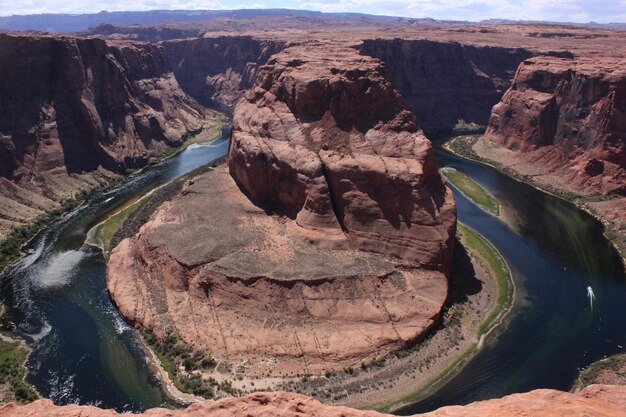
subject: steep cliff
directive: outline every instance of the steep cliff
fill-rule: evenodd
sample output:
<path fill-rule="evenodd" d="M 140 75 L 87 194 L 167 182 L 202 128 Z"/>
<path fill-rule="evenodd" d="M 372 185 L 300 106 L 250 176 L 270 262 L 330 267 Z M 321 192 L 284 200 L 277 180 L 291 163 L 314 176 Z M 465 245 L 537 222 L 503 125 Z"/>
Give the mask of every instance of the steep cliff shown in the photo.
<path fill-rule="evenodd" d="M 218 379 L 237 375 L 284 377 L 338 370 L 368 362 L 418 341 L 435 324 L 447 296 L 447 272 L 456 220 L 454 200 L 436 170 L 430 141 L 421 133 L 399 95 L 383 76 L 383 64 L 344 45 L 314 43 L 288 48 L 273 57 L 258 73 L 254 87 L 239 101 L 234 111 L 232 139 L 228 165 L 194 178 L 176 198 L 160 208 L 136 236 L 125 240 L 111 252 L 107 276 L 108 290 L 123 316 L 140 328 L 151 330 L 159 339 L 172 334 L 194 349 L 212 354 L 220 364 Z"/>
<path fill-rule="evenodd" d="M 247 36 L 221 36 L 167 41 L 162 44 L 172 65 L 176 77 L 184 91 L 202 102 L 213 101 L 219 106 L 232 107 L 244 91 L 253 85 L 258 67 L 266 62 L 270 56 L 284 48 L 286 41 L 266 41 Z"/>
<path fill-rule="evenodd" d="M 5 226 L 30 220 L 37 214 L 55 206 L 59 200 L 70 197 L 77 191 L 92 187 L 111 173 L 145 165 L 152 156 L 165 147 L 181 143 L 187 133 L 200 129 L 204 125 L 205 110 L 181 90 L 170 69 L 167 58 L 161 48 L 153 45 L 109 42 L 97 39 L 81 39 L 66 37 L 0 35 L 0 176 L 0 196 L 3 208 L 0 212 Z"/>
<path fill-rule="evenodd" d="M 495 416 L 518 417 L 623 417 L 626 406 L 626 388 L 622 386 L 600 385 L 593 385 L 576 394 L 544 389 L 521 394 L 515 394 L 500 399 L 478 402 L 463 406 L 445 407 L 430 413 L 414 416 L 433 417 L 478 417 Z M 192 405 L 184 410 L 151 409 L 141 415 L 147 417 L 253 417 L 386 417 L 390 415 L 369 411 L 351 409 L 346 407 L 328 406 L 310 398 L 296 394 L 279 393 L 259 393 L 240 398 L 231 398 Z M 95 407 L 71 405 L 61 407 L 52 405 L 49 400 L 40 400 L 22 407 L 12 404 L 0 406 L 0 411 L 4 417 L 39 417 L 45 415 L 51 417 L 68 417 L 72 416 L 91 417 L 115 417 L 121 415 L 111 410 L 103 410 Z"/>
<path fill-rule="evenodd" d="M 294 218 L 298 226 L 323 240 L 345 234 L 354 247 L 398 257 L 441 268 L 448 261 L 455 220 L 453 201 L 436 169 L 431 143 L 418 128 L 414 117 L 406 108 L 402 99 L 385 78 L 383 63 L 358 54 L 345 47 L 314 43 L 289 49 L 287 53 L 275 56 L 260 72 L 255 85 L 238 104 L 235 111 L 229 161 L 230 173 L 243 191 L 259 205 Z"/>
<path fill-rule="evenodd" d="M 497 103 L 509 86 L 519 64 L 534 54 L 527 49 L 511 47 L 479 46 L 466 45 L 453 42 L 439 42 L 430 40 L 380 39 L 364 40 L 360 48 L 361 53 L 377 58 L 385 62 L 388 76 L 394 88 L 398 90 L 406 101 L 408 107 L 416 116 L 419 126 L 428 134 L 446 133 L 456 128 L 474 128 L 486 126 L 493 106 Z"/>
<path fill-rule="evenodd" d="M 594 60 L 577 59 L 571 60 L 543 57 L 526 60 L 518 69 L 513 84 L 493 110 L 485 137 L 494 142 L 514 151 L 520 161 L 514 165 L 526 171 L 533 171 L 540 181 L 560 189 L 587 194 L 615 194 L 626 195 L 626 78 L 625 61 L 612 59 Z"/>

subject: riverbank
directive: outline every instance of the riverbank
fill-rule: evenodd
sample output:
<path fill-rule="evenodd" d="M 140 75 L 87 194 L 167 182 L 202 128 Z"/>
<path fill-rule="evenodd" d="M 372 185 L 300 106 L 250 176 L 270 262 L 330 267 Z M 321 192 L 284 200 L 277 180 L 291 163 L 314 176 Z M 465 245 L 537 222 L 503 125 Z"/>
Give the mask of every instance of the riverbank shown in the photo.
<path fill-rule="evenodd" d="M 455 273 L 450 286 L 449 304 L 440 323 L 428 337 L 409 349 L 392 354 L 387 357 L 317 377 L 302 375 L 292 378 L 262 377 L 249 378 L 245 373 L 215 364 L 207 367 L 194 366 L 196 354 L 178 340 L 162 341 L 158 347 L 148 334 L 142 334 L 145 343 L 150 346 L 152 360 L 158 359 L 158 372 L 167 372 L 169 376 L 160 378 L 175 399 L 184 391 L 214 398 L 230 395 L 238 395 L 256 391 L 285 390 L 304 393 L 328 403 L 345 404 L 361 407 L 374 407 L 382 409 L 393 409 L 426 395 L 456 373 L 481 347 L 484 336 L 497 326 L 511 306 L 513 288 L 510 272 L 494 248 L 479 235 L 470 229 L 460 225 L 459 236 L 465 248 L 460 243 L 456 249 Z M 160 189 L 130 217 L 116 233 L 118 243 L 123 238 L 135 235 L 154 212 L 146 204 L 155 208 L 171 197 L 171 193 L 164 189 Z M 176 181 L 180 185 L 193 184 L 192 173 Z"/>
<path fill-rule="evenodd" d="M 537 178 L 542 178 L 541 174 L 533 175 L 521 172 L 513 168 L 520 164 L 514 152 L 484 139 L 479 135 L 466 135 L 449 138 L 441 147 L 459 157 L 489 166 L 509 176 L 534 188 L 570 203 L 597 219 L 604 227 L 604 234 L 621 256 L 622 262 L 626 269 L 626 197 L 612 196 L 595 196 L 581 194 L 561 186 L 553 178 L 539 182 Z"/>
<path fill-rule="evenodd" d="M 10 332 L 4 330 L 4 315 L 6 307 L 0 304 L 0 403 L 15 402 L 22 404 L 28 403 L 40 398 L 40 396 L 32 386 L 25 381 L 26 370 L 24 365 L 30 353 L 30 350 L 23 341 L 17 340 L 10 336 Z"/>
<path fill-rule="evenodd" d="M 347 383 L 323 384 L 316 390 L 303 390 L 302 392 L 328 403 L 375 410 L 383 412 L 394 412 L 409 404 L 417 402 L 434 392 L 462 369 L 465 364 L 482 348 L 485 338 L 503 322 L 512 309 L 515 296 L 515 287 L 511 273 L 505 262 L 494 247 L 478 233 L 459 222 L 456 252 L 453 268 L 456 274 L 451 282 L 449 304 L 443 315 L 443 320 L 435 332 L 412 348 L 405 351 L 397 352 L 386 359 L 382 365 L 367 366 Z M 320 394 L 332 387 L 338 392 L 341 385 L 345 391 L 330 402 Z"/>
<path fill-rule="evenodd" d="M 53 209 L 38 217 L 32 222 L 26 225 L 15 228 L 9 233 L 8 237 L 0 242 L 0 276 L 2 276 L 11 265 L 25 254 L 24 250 L 37 236 L 40 232 L 73 210 L 79 207 L 87 201 L 99 195 L 122 185 L 125 181 L 142 172 L 144 168 L 125 175 L 112 174 L 94 187 L 87 190 L 80 191 L 73 197 L 60 202 L 60 207 Z M 222 115 L 207 123 L 203 129 L 194 135 L 190 135 L 180 147 L 168 148 L 152 159 L 147 167 L 170 158 L 185 150 L 191 145 L 209 143 L 219 138 L 227 122 Z"/>
<path fill-rule="evenodd" d="M 464 174 L 451 167 L 444 167 L 440 169 L 440 173 L 447 179 L 449 184 L 451 185 L 464 196 L 484 211 L 497 217 L 500 215 L 500 207 L 498 201 L 492 196 L 482 187 L 480 185 Z"/>
<path fill-rule="evenodd" d="M 213 386 L 225 384 L 235 392 L 242 394 L 260 391 L 272 391 L 281 390 L 302 393 L 328 404 L 338 404 L 384 411 L 391 411 L 423 398 L 435 390 L 458 372 L 469 359 L 482 348 L 484 338 L 501 323 L 511 309 L 514 296 L 514 286 L 510 271 L 498 253 L 481 235 L 461 224 L 458 231 L 459 240 L 457 244 L 448 304 L 439 325 L 431 334 L 411 348 L 394 353 L 383 359 L 338 372 L 329 372 L 319 377 L 307 376 L 295 378 L 249 378 L 243 375 L 221 373 L 219 365 L 211 371 L 195 370 L 192 374 L 200 375 L 203 380 L 213 381 Z M 182 371 L 180 365 L 176 373 L 179 377 Z"/>
<path fill-rule="evenodd" d="M 155 188 L 144 194 L 128 201 L 112 213 L 105 219 L 91 228 L 88 232 L 85 240 L 85 244 L 99 248 L 107 259 L 110 250 L 115 246 L 116 242 L 114 239 L 116 232 L 121 228 L 128 217 L 139 209 L 146 200 L 156 192 L 171 183 L 167 183 Z M 177 155 L 187 149 L 192 145 L 209 145 L 221 137 L 222 133 L 223 125 L 210 125 L 208 128 L 196 135 L 183 145 L 177 148 L 169 148 L 169 152 L 161 155 L 161 161 L 171 158 Z"/>
<path fill-rule="evenodd" d="M 608 357 L 593 363 L 589 366 L 581 371 L 576 381 L 570 392 L 578 392 L 591 385 L 596 384 L 626 385 L 626 352 Z"/>
<path fill-rule="evenodd" d="M 53 211 L 45 216 L 47 217 L 14 232 L 15 239 L 0 244 L 0 248 L 11 248 L 0 252 L 5 255 L 2 259 L 3 271 L 22 257 L 29 242 L 37 238 L 42 231 L 71 211 L 101 194 L 123 185 L 137 176 L 136 174 L 125 177 L 118 176 L 107 184 L 93 189 L 88 192 L 77 195 L 74 201 L 65 203 L 63 212 L 59 211 Z M 13 332 L 15 325 L 9 322 L 4 322 L 4 331 L 0 328 L 0 385 L 6 388 L 5 380 L 9 380 L 10 384 L 18 389 L 17 396 L 7 397 L 11 390 L 2 388 L 0 392 L 1 398 L 31 400 L 33 391 L 29 384 L 25 383 L 23 378 L 28 371 L 24 365 L 31 350 L 25 342 L 19 339 Z M 204 143 L 220 137 L 223 125 L 209 124 L 205 132 L 190 138 L 190 144 L 183 148 L 188 149 L 190 145 Z M 163 160 L 172 157 L 183 149 L 164 156 Z M 97 217 L 91 221 L 100 221 Z M 17 383 L 18 378 L 23 383 Z"/>
<path fill-rule="evenodd" d="M 26 225 L 18 227 L 12 230 L 7 238 L 0 242 L 0 276 L 4 275 L 6 271 L 12 264 L 25 255 L 24 250 L 38 235 L 42 231 L 56 221 L 62 218 L 71 211 L 81 206 L 84 202 L 116 187 L 123 183 L 124 177 L 115 174 L 109 180 L 89 190 L 78 192 L 74 198 L 66 200 L 61 203 L 61 207 L 51 210 L 35 219 L 34 221 Z"/>

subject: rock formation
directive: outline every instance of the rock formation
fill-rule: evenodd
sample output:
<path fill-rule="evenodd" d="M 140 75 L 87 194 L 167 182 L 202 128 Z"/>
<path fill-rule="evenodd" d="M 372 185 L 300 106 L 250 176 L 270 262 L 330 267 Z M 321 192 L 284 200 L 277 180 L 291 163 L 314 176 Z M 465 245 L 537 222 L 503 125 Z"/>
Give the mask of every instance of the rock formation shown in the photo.
<path fill-rule="evenodd" d="M 152 156 L 165 147 L 181 143 L 187 133 L 200 129 L 204 123 L 205 111 L 181 91 L 170 69 L 166 56 L 160 46 L 64 37 L 30 36 L 12 36 L 0 34 L 0 203 L 0 216 L 3 226 L 17 224 L 33 219 L 36 215 L 56 206 L 59 200 L 71 197 L 76 191 L 92 187 L 111 173 L 145 165 Z"/>
<path fill-rule="evenodd" d="M 580 58 L 573 60 L 543 57 L 526 60 L 518 69 L 513 83 L 500 102 L 494 107 L 485 137 L 494 142 L 514 151 L 519 160 L 513 167 L 536 178 L 539 183 L 567 191 L 585 194 L 615 194 L 626 195 L 626 78 L 625 61 L 616 59 L 592 60 Z"/>
<path fill-rule="evenodd" d="M 463 406 L 444 407 L 433 412 L 419 415 L 425 417 L 478 417 L 495 416 L 518 417 L 623 417 L 626 409 L 626 386 L 594 385 L 576 394 L 543 389 L 521 394 L 515 394 L 500 399 L 478 402 Z M 195 404 L 184 410 L 151 409 L 140 415 L 146 417 L 288 417 L 298 416 L 307 417 L 383 417 L 390 415 L 336 406 L 328 406 L 310 398 L 298 394 L 278 392 L 274 393 L 257 393 L 241 398 L 232 398 Z M 63 406 L 55 406 L 48 400 L 39 400 L 31 404 L 20 406 L 9 404 L 0 406 L 0 413 L 5 417 L 68 417 L 72 416 L 91 417 L 113 417 L 122 415 L 110 410 L 103 410 L 95 407 L 71 405 Z M 136 414 L 123 414 L 131 416 Z"/>
<path fill-rule="evenodd" d="M 267 61 L 269 57 L 283 48 L 286 42 L 278 40 L 274 41 L 261 40 L 250 36 L 231 36 L 207 37 L 192 39 L 174 40 L 161 43 L 172 65 L 176 77 L 184 91 L 201 101 L 214 101 L 218 106 L 232 107 L 245 90 L 252 86 L 255 79 L 257 69 Z"/>
<path fill-rule="evenodd" d="M 346 235 L 353 247 L 441 268 L 449 257 L 454 220 L 452 199 L 436 170 L 431 144 L 418 128 L 414 116 L 406 109 L 400 96 L 385 78 L 382 62 L 358 55 L 349 48 L 314 44 L 291 48 L 271 60 L 259 73 L 256 84 L 236 106 L 229 160 L 230 173 L 243 191 L 258 205 L 294 218 L 298 226 L 325 242 Z M 324 51 L 324 57 L 319 56 L 320 49 Z"/>
<path fill-rule="evenodd" d="M 448 133 L 455 129 L 479 128 L 487 125 L 492 108 L 500 99 L 510 85 L 516 70 L 521 62 L 535 54 L 527 49 L 511 47 L 481 46 L 465 45 L 454 42 L 441 42 L 429 40 L 391 39 L 365 39 L 360 48 L 361 53 L 377 58 L 385 62 L 390 81 L 406 100 L 407 106 L 416 116 L 419 125 L 428 134 Z"/>
<path fill-rule="evenodd" d="M 437 172 L 431 146 L 400 97 L 384 77 L 382 63 L 345 46 L 312 44 L 290 47 L 274 57 L 260 70 L 253 88 L 239 101 L 234 112 L 232 139 L 227 170 L 224 166 L 193 179 L 180 195 L 157 211 L 136 237 L 125 240 L 111 252 L 106 279 L 110 293 L 124 318 L 162 338 L 172 333 L 196 350 L 211 352 L 224 369 L 253 375 L 292 376 L 358 366 L 414 343 L 433 326 L 447 297 L 446 275 L 455 228 L 455 208 L 451 193 Z"/>

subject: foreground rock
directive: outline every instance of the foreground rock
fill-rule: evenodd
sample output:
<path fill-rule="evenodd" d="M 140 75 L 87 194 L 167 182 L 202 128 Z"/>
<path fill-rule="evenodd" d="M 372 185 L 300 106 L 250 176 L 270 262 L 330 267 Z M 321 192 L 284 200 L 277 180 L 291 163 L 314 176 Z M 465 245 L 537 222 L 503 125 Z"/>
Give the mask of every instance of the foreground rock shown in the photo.
<path fill-rule="evenodd" d="M 438 417 L 475 417 L 496 416 L 519 417 L 622 417 L 626 408 L 626 386 L 592 385 L 579 393 L 573 394 L 550 390 L 538 390 L 527 393 L 511 395 L 501 399 L 479 402 L 464 406 L 445 407 L 421 416 Z M 141 415 L 148 417 L 251 417 L 323 416 L 328 417 L 382 417 L 388 415 L 370 411 L 365 411 L 335 406 L 327 406 L 313 399 L 296 394 L 280 393 L 260 393 L 241 398 L 232 398 L 193 405 L 184 410 L 151 409 Z M 48 400 L 40 400 L 24 406 L 9 404 L 0 407 L 0 413 L 6 417 L 38 417 L 42 416 L 57 417 L 79 416 L 84 417 L 111 417 L 121 415 L 111 410 L 103 410 L 95 407 L 71 405 L 61 407 L 55 406 Z"/>
<path fill-rule="evenodd" d="M 77 191 L 92 188 L 116 173 L 147 164 L 149 159 L 165 147 L 180 144 L 188 133 L 202 129 L 207 113 L 180 89 L 162 49 L 154 45 L 108 42 L 99 39 L 35 36 L 12 36 L 0 34 L 0 238 L 12 227 L 31 220 L 39 214 L 58 206 L 59 201 L 73 196 Z"/>
<path fill-rule="evenodd" d="M 197 351 L 210 352 L 220 364 L 217 371 L 254 376 L 293 376 L 358 366 L 416 342 L 433 326 L 447 297 L 447 271 L 455 228 L 455 209 L 451 194 L 437 172 L 430 145 L 399 97 L 383 76 L 381 63 L 350 48 L 328 45 L 320 57 L 320 45 L 289 48 L 269 61 L 260 71 L 254 87 L 235 108 L 229 164 L 195 178 L 181 194 L 158 210 L 136 237 L 122 241 L 111 253 L 106 280 L 111 296 L 125 318 L 162 339 L 172 334 Z"/>

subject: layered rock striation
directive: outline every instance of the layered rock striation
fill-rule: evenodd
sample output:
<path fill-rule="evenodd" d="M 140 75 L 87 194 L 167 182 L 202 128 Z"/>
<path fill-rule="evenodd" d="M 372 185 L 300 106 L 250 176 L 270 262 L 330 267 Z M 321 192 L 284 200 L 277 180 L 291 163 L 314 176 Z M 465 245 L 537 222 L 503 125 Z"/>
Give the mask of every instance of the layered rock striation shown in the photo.
<path fill-rule="evenodd" d="M 284 48 L 287 42 L 282 40 L 261 40 L 251 36 L 206 36 L 193 39 L 183 39 L 167 41 L 161 44 L 165 50 L 170 61 L 177 79 L 182 87 L 186 92 L 202 102 L 215 104 L 220 107 L 232 108 L 244 91 L 253 85 L 256 75 L 257 69 L 267 61 L 271 56 Z"/>
<path fill-rule="evenodd" d="M 421 128 L 428 134 L 443 134 L 456 130 L 484 128 L 488 123 L 492 107 L 498 103 L 504 93 L 510 85 L 517 68 L 522 61 L 536 54 L 528 49 L 496 46 L 477 46 L 451 42 L 441 42 L 430 40 L 391 39 L 369 39 L 363 41 L 360 47 L 361 53 L 377 58 L 385 62 L 389 78 L 392 84 L 403 96 L 409 109 L 414 113 Z"/>
<path fill-rule="evenodd" d="M 499 399 L 477 402 L 464 406 L 444 407 L 433 412 L 419 415 L 426 417 L 475 417 L 496 416 L 519 417 L 622 417 L 626 408 L 626 388 L 622 386 L 600 385 L 593 385 L 576 394 L 545 389 L 512 395 Z M 147 417 L 246 417 L 250 416 L 263 417 L 321 416 L 328 417 L 384 417 L 389 415 L 370 411 L 352 409 L 345 407 L 325 405 L 308 397 L 296 394 L 276 392 L 278 393 L 259 393 L 240 398 L 231 398 L 192 405 L 184 410 L 151 409 L 140 415 Z M 60 417 L 78 416 L 85 417 L 113 417 L 121 415 L 111 410 L 103 410 L 95 407 L 71 405 L 63 406 L 55 406 L 48 400 L 39 400 L 31 404 L 20 406 L 14 404 L 0 405 L 0 412 L 7 417 L 37 417 L 41 416 Z"/>
<path fill-rule="evenodd" d="M 260 70 L 253 88 L 238 103 L 234 111 L 232 138 L 227 167 L 218 168 L 193 179 L 178 196 L 161 207 L 135 237 L 123 241 L 111 253 L 106 280 L 110 294 L 123 316 L 140 328 L 152 331 L 158 338 L 174 335 L 196 350 L 211 353 L 219 363 L 218 372 L 280 377 L 313 374 L 356 366 L 408 346 L 421 338 L 435 324 L 447 296 L 446 275 L 455 228 L 455 208 L 451 193 L 437 172 L 430 143 L 417 127 L 414 118 L 384 76 L 381 61 L 359 55 L 355 49 L 334 44 L 293 46 L 276 55 Z"/>
<path fill-rule="evenodd" d="M 206 112 L 180 89 L 162 49 L 155 45 L 62 37 L 32 36 L 13 36 L 0 34 L 0 198 L 3 208 L 0 213 L 4 225 L 19 224 L 56 205 L 59 200 L 71 197 L 76 191 L 92 187 L 112 172 L 120 172 L 145 165 L 151 157 L 167 146 L 180 144 L 188 133 L 202 128 Z"/>
<path fill-rule="evenodd" d="M 255 85 L 238 104 L 235 110 L 229 160 L 230 173 L 243 191 L 258 205 L 294 218 L 298 226 L 312 239 L 328 243 L 338 237 L 339 243 L 346 237 L 352 247 L 396 257 L 443 270 L 450 255 L 450 240 L 454 233 L 455 213 L 451 195 L 437 172 L 431 144 L 418 127 L 414 116 L 405 106 L 401 96 L 384 77 L 384 66 L 380 61 L 362 56 L 349 48 L 315 44 L 291 48 L 273 58 L 260 72 Z"/>
<path fill-rule="evenodd" d="M 589 195 L 626 194 L 626 80 L 625 61 L 613 58 L 593 60 L 579 58 L 574 60 L 545 57 L 538 57 L 526 61 L 520 65 L 513 83 L 500 102 L 493 109 L 485 138 L 515 152 L 508 159 L 516 161 L 510 165 L 522 173 L 529 175 L 542 184 L 566 191 Z M 508 158 L 504 154 L 500 159 Z"/>

